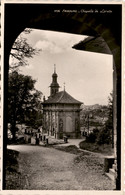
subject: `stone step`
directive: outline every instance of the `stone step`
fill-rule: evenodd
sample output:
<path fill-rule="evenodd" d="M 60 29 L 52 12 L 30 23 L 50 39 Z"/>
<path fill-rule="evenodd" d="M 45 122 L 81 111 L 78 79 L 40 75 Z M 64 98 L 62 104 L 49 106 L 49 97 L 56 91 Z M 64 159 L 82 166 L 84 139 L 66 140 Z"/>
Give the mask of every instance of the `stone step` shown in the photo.
<path fill-rule="evenodd" d="M 110 168 L 109 171 L 110 174 L 114 176 L 115 176 L 115 170 L 112 168 Z"/>
<path fill-rule="evenodd" d="M 106 176 L 113 181 L 115 181 L 115 176 L 113 176 L 113 175 L 109 173 L 105 173 Z"/>

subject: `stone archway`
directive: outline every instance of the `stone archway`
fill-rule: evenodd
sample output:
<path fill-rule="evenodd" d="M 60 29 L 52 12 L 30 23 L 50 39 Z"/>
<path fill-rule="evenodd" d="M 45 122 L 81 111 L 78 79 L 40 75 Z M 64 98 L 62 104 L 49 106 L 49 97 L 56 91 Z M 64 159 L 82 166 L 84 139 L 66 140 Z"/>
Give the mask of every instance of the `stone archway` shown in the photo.
<path fill-rule="evenodd" d="M 98 10 L 106 9 L 113 10 L 112 14 L 90 14 L 74 12 L 67 12 L 62 10 L 76 10 L 85 9 L 87 10 L 91 8 L 91 5 L 85 5 L 83 4 L 79 5 L 75 4 L 71 6 L 72 5 L 66 4 L 31 4 L 5 4 L 5 25 L 4 58 L 4 79 L 7 81 L 8 79 L 9 55 L 12 45 L 17 36 L 26 28 L 33 28 L 47 30 L 52 30 L 61 32 L 65 32 L 77 34 L 92 36 L 95 44 L 97 40 L 100 36 L 105 42 L 105 46 L 110 50 L 108 52 L 113 55 L 114 63 L 114 84 L 113 82 L 114 88 L 114 127 L 117 133 L 117 154 L 116 154 L 118 162 L 117 173 L 117 178 L 116 182 L 117 186 L 117 189 L 120 189 L 120 173 L 121 151 L 121 105 L 118 103 L 121 102 L 121 5 L 93 5 L 93 10 L 98 8 Z M 87 47 L 92 40 L 92 39 L 87 42 L 83 44 L 83 50 L 91 51 L 95 51 L 95 49 L 91 42 L 91 47 Z M 4 129 L 8 130 L 7 129 L 7 105 L 4 105 Z M 6 154 L 6 143 L 7 137 L 6 133 L 4 133 L 4 154 Z M 7 93 L 5 89 L 4 96 L 4 101 L 7 102 Z M 100 52 L 100 43 L 96 48 L 96 52 Z M 4 88 L 7 89 L 7 82 L 4 83 Z M 61 12 L 56 12 L 53 10 L 61 10 Z M 4 155 L 4 159 L 7 157 Z"/>

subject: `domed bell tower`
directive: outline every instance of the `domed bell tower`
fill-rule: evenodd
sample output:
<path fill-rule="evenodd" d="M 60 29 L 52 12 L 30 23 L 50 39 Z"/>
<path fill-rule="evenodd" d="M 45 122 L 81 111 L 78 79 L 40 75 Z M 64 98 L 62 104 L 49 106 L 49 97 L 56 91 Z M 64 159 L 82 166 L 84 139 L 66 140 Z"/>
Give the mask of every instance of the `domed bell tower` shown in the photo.
<path fill-rule="evenodd" d="M 57 84 L 57 79 L 58 75 L 56 73 L 56 67 L 54 64 L 54 73 L 52 75 L 52 82 L 50 86 L 50 96 L 52 96 L 56 94 L 59 90 L 59 86 L 60 87 L 58 83 Z"/>

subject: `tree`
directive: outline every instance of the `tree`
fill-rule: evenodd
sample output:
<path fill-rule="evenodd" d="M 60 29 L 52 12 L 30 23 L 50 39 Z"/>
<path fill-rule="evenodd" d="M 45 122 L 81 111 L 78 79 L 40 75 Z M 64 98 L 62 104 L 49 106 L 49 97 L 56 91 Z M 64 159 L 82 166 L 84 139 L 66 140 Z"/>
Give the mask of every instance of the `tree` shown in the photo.
<path fill-rule="evenodd" d="M 28 63 L 26 59 L 27 58 L 31 58 L 41 50 L 39 48 L 39 50 L 35 48 L 34 48 L 27 42 L 27 38 L 24 38 L 24 34 L 28 34 L 33 30 L 29 29 L 26 29 L 23 31 L 23 35 L 20 34 L 15 41 L 11 49 L 10 55 L 12 60 L 13 60 L 13 61 L 10 66 L 10 69 L 13 70 L 14 70 L 19 67 L 22 66 L 28 65 Z"/>
<path fill-rule="evenodd" d="M 108 112 L 109 110 L 108 115 L 108 119 L 105 124 L 106 129 L 109 131 L 110 140 L 112 140 L 110 142 L 112 143 L 112 147 L 114 147 L 114 141 L 113 126 L 113 93 L 111 92 L 109 97 L 108 98 Z"/>
<path fill-rule="evenodd" d="M 30 125 L 31 123 L 31 114 L 35 121 L 36 120 L 36 115 L 38 119 L 41 115 L 38 116 L 37 106 L 40 104 L 41 92 L 40 92 L 34 88 L 35 82 L 37 81 L 33 80 L 30 76 L 25 76 L 17 72 L 19 67 L 22 66 L 28 65 L 26 58 L 31 58 L 40 51 L 34 48 L 29 44 L 25 35 L 31 33 L 31 29 L 26 28 L 17 38 L 14 43 L 11 49 L 10 56 L 11 61 L 9 69 L 8 92 L 8 121 L 11 125 L 11 131 L 13 135 L 13 139 L 15 140 L 15 133 L 19 130 L 15 127 L 17 122 L 21 123 L 25 123 L 29 120 Z M 34 125 L 34 121 L 32 119 L 33 123 Z"/>
<path fill-rule="evenodd" d="M 33 94 L 29 105 L 25 107 L 25 113 L 24 111 L 25 121 L 24 119 L 25 124 L 34 128 L 37 128 L 42 125 L 42 115 L 41 110 L 42 112 L 41 99 L 41 91 L 40 93 L 37 89 L 34 94 Z"/>
<path fill-rule="evenodd" d="M 110 93 L 110 96 L 108 98 L 108 119 L 105 124 L 103 128 L 99 133 L 96 141 L 97 141 L 98 144 L 106 144 L 104 143 L 108 144 L 112 144 L 112 148 L 113 146 L 113 93 Z"/>
<path fill-rule="evenodd" d="M 99 132 L 96 140 L 97 144 L 101 145 L 104 144 L 110 144 L 111 142 L 111 133 L 110 129 L 105 126 L 105 127 L 100 130 Z"/>
<path fill-rule="evenodd" d="M 40 102 L 42 93 L 40 91 L 36 90 L 34 86 L 36 81 L 37 80 L 33 80 L 31 76 L 24 76 L 23 74 L 19 74 L 17 71 L 13 71 L 13 72 L 9 74 L 8 89 L 8 121 L 10 124 L 10 129 L 12 133 L 13 137 L 13 140 L 15 140 L 15 135 L 17 130 L 16 125 L 18 123 L 26 123 L 26 119 L 29 113 L 33 112 L 33 110 L 37 110 L 37 107 Z"/>
<path fill-rule="evenodd" d="M 113 127 L 113 93 L 110 93 L 110 96 L 108 98 L 108 119 L 107 124 L 110 129 L 114 128 Z"/>

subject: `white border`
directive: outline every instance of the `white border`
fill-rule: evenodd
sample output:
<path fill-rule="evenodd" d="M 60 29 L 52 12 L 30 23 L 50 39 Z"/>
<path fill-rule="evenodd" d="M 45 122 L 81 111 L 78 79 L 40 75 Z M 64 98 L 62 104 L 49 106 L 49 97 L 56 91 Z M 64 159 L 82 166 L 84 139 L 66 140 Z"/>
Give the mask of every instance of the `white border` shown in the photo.
<path fill-rule="evenodd" d="M 121 107 L 122 105 L 122 109 L 121 112 L 122 110 L 121 127 L 121 155 L 122 153 L 121 158 L 121 171 L 122 169 L 121 174 L 121 187 L 123 191 L 124 194 L 125 192 L 125 38 L 124 40 L 125 34 L 125 0 L 124 0 L 122 10 L 122 75 L 121 73 L 122 77 L 122 103 Z"/>
<path fill-rule="evenodd" d="M 51 4 L 49 3 L 58 4 L 56 3 L 60 4 L 62 3 L 65 4 L 121 4 L 124 2 L 121 0 L 95 0 L 97 1 L 91 0 L 87 0 L 89 1 L 83 0 L 54 0 L 56 1 L 50 0 L 3 0 L 2 3 L 13 3 L 11 4 L 15 3 L 20 4 L 18 3 L 27 4 L 31 4 L 29 3 L 35 4 L 39 3 L 41 4 L 45 3 L 46 5 L 46 3 Z"/>
<path fill-rule="evenodd" d="M 3 164 L 3 158 L 2 160 L 3 154 L 3 138 L 2 140 L 3 136 L 3 90 L 4 92 L 3 85 L 4 78 L 3 71 L 4 73 L 4 68 L 3 63 L 4 65 L 3 58 L 4 44 L 3 45 L 4 35 L 4 30 L 3 23 L 4 25 L 4 20 L 3 20 L 4 18 L 2 13 L 4 13 L 3 10 L 3 4 L 1 4 L 1 22 L 0 20 L 1 24 L 1 53 L 0 51 L 1 59 L 1 82 L 0 80 L 1 84 L 1 89 L 0 93 L 1 97 L 1 106 L 0 104 L 1 108 L 0 113 L 1 114 L 0 121 L 0 158 L 1 156 L 0 161 L 1 170 L 0 175 L 0 187 L 1 187 L 0 189 L 2 189 L 2 182 L 3 168 L 2 170 Z"/>
<path fill-rule="evenodd" d="M 99 0 L 95 1 L 91 0 L 86 1 L 82 0 L 81 1 L 73 0 L 62 0 L 64 1 L 58 0 L 53 1 L 51 0 L 6 0 L 2 0 L 1 11 L 2 14 L 1 19 L 1 28 L 2 26 L 1 33 L 1 37 L 2 37 L 0 53 L 1 55 L 1 60 L 2 64 L 1 69 L 1 84 L 0 82 L 1 88 L 1 92 L 0 90 L 1 96 L 1 106 L 0 111 L 1 115 L 0 122 L 0 147 L 1 151 L 0 152 L 1 156 L 0 161 L 1 171 L 0 176 L 1 176 L 0 180 L 1 194 L 6 195 L 11 194 L 22 194 L 26 195 L 30 193 L 31 194 L 36 194 L 34 195 L 43 194 L 47 194 L 56 195 L 60 194 L 67 195 L 67 193 L 73 195 L 82 195 L 84 192 L 84 195 L 92 194 L 96 193 L 98 195 L 102 194 L 106 194 L 110 195 L 112 194 L 121 195 L 125 193 L 125 40 L 122 40 L 122 103 L 122 119 L 121 128 L 122 126 L 121 135 L 121 153 L 122 151 L 121 162 L 121 173 L 121 190 L 119 191 L 95 191 L 91 190 L 91 191 L 86 190 L 78 191 L 80 190 L 74 191 L 66 191 L 60 190 L 62 191 L 51 190 L 31 190 L 2 190 L 2 173 L 3 175 L 2 168 L 3 164 L 1 163 L 3 162 L 2 158 L 3 144 L 2 140 L 3 134 L 3 89 L 3 82 L 4 78 L 3 71 L 4 73 L 3 60 L 3 54 L 4 46 L 3 42 L 4 38 L 4 15 L 3 17 L 4 10 L 4 6 L 2 6 L 6 3 L 9 3 L 14 4 L 12 3 L 20 4 L 18 3 L 27 4 L 31 4 L 29 3 L 35 4 L 39 3 L 40 4 L 44 4 L 42 3 L 48 4 L 52 3 L 53 4 L 99 4 L 122 4 L 122 15 L 123 13 L 122 20 L 122 39 L 125 37 L 125 28 L 124 30 L 125 22 L 125 0 L 124 1 L 118 0 L 113 0 L 109 1 L 105 0 Z"/>

